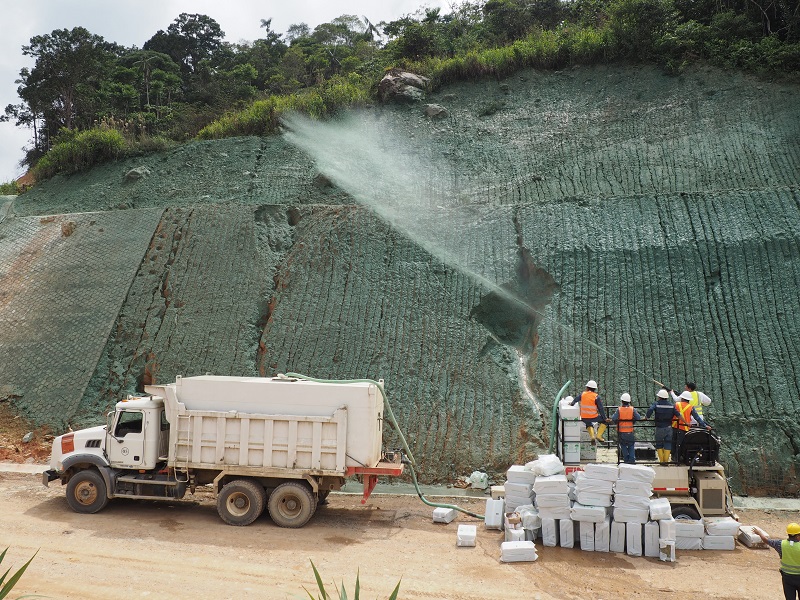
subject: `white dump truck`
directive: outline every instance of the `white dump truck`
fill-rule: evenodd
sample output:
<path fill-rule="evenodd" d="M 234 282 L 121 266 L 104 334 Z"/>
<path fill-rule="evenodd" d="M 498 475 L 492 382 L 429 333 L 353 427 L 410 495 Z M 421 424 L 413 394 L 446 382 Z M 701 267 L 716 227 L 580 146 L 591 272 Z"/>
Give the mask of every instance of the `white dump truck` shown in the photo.
<path fill-rule="evenodd" d="M 54 440 L 49 470 L 42 475 L 44 485 L 59 478 L 66 487 L 67 504 L 78 513 L 94 513 L 104 508 L 111 499 L 121 497 L 154 500 L 178 500 L 198 486 L 212 486 L 219 515 L 229 525 L 249 525 L 267 508 L 273 521 L 281 527 L 303 527 L 330 491 L 340 489 L 348 476 L 359 476 L 364 480 L 364 503 L 381 475 L 399 476 L 404 468 L 399 459 L 390 463 L 382 450 L 383 397 L 374 383 L 324 383 L 287 378 L 205 376 L 176 378 L 175 384 L 145 386 L 146 396 L 131 396 L 117 403 L 115 410 L 107 415 L 107 424 L 64 434 Z"/>

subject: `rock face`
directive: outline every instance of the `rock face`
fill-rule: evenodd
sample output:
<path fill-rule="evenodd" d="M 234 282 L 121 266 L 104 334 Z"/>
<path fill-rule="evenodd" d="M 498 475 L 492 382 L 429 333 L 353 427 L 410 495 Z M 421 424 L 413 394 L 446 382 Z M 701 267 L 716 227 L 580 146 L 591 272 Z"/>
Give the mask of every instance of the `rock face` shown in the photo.
<path fill-rule="evenodd" d="M 386 74 L 379 84 L 378 90 L 380 98 L 384 102 L 392 100 L 407 102 L 415 102 L 423 100 L 425 96 L 425 91 L 429 88 L 430 80 L 425 77 L 409 72 L 393 69 Z"/>
<path fill-rule="evenodd" d="M 377 145 L 353 134 L 351 144 L 320 143 L 337 158 L 338 172 L 325 168 L 283 137 L 249 137 L 187 144 L 147 159 L 153 174 L 130 185 L 120 175 L 143 164 L 141 157 L 108 164 L 84 174 L 51 179 L 14 199 L 14 210 L 0 224 L 0 395 L 34 423 L 51 423 L 56 431 L 105 423 L 104 413 L 122 396 L 148 383 L 173 381 L 176 374 L 265 375 L 293 371 L 325 378 L 381 378 L 426 481 L 443 481 L 481 469 L 493 476 L 547 448 L 552 400 L 565 381 L 597 380 L 607 399 L 629 391 L 640 413 L 655 399 L 656 379 L 677 388 L 692 379 L 714 400 L 704 413 L 724 439 L 721 459 L 735 489 L 753 494 L 796 494 L 799 453 L 800 284 L 800 107 L 797 84 L 762 84 L 728 73 L 702 69 L 673 79 L 652 68 L 597 67 L 557 75 L 530 71 L 508 79 L 506 88 L 491 80 L 459 84 L 429 95 L 452 114 L 433 122 L 419 106 L 384 105 L 363 121 L 394 130 Z M 394 222 L 355 201 L 372 195 L 392 208 L 407 203 L 443 247 L 462 258 L 462 270 Z M 406 169 L 396 148 L 419 159 L 420 169 Z M 475 107 L 503 102 L 503 110 L 481 117 Z M 385 193 L 378 181 L 394 172 L 399 185 Z M 370 163 L 382 143 L 392 150 L 388 159 Z M 636 426 L 642 442 L 655 436 L 647 423 Z M 389 426 L 383 441 L 388 449 L 399 445 Z M 62 235 L 62 224 L 75 222 L 73 235 Z M 354 180 L 363 182 L 365 194 L 352 193 Z"/>

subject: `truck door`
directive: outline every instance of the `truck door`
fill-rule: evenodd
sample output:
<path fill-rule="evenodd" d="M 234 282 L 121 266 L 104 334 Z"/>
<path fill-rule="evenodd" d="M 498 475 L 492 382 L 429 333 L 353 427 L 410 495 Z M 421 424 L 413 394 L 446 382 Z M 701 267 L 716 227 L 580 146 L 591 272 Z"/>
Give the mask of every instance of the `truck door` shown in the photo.
<path fill-rule="evenodd" d="M 118 413 L 113 429 L 113 438 L 107 446 L 107 450 L 110 463 L 115 467 L 128 468 L 135 468 L 142 464 L 144 452 L 144 442 L 145 438 L 144 417 L 143 410 L 125 410 Z"/>

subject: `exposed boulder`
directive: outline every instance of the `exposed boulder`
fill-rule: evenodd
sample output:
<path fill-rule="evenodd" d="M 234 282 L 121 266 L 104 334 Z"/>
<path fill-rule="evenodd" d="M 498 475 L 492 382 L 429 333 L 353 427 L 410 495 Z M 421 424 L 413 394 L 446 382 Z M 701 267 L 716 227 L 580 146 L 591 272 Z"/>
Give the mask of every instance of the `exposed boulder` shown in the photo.
<path fill-rule="evenodd" d="M 424 108 L 424 113 L 427 117 L 435 119 L 440 119 L 445 118 L 450 115 L 446 108 L 440 105 L 436 104 L 426 104 Z"/>
<path fill-rule="evenodd" d="M 130 170 L 126 174 L 124 180 L 129 183 L 135 182 L 139 180 L 149 176 L 151 172 L 148 168 L 144 166 L 140 166 Z"/>
<path fill-rule="evenodd" d="M 425 96 L 425 91 L 429 88 L 430 81 L 428 78 L 409 72 L 398 70 L 400 69 L 391 69 L 383 78 L 379 84 L 378 89 L 379 96 L 384 103 L 392 99 L 407 102 L 414 102 L 421 101 Z"/>

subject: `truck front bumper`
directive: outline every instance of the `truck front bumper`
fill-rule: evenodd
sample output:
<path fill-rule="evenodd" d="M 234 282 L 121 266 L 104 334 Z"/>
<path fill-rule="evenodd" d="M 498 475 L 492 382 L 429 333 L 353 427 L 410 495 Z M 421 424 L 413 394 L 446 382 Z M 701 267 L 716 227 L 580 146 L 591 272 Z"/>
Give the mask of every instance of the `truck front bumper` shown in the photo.
<path fill-rule="evenodd" d="M 57 479 L 60 479 L 60 474 L 56 471 L 51 469 L 43 472 L 42 475 L 42 482 L 45 487 L 48 487 L 50 482 Z"/>

